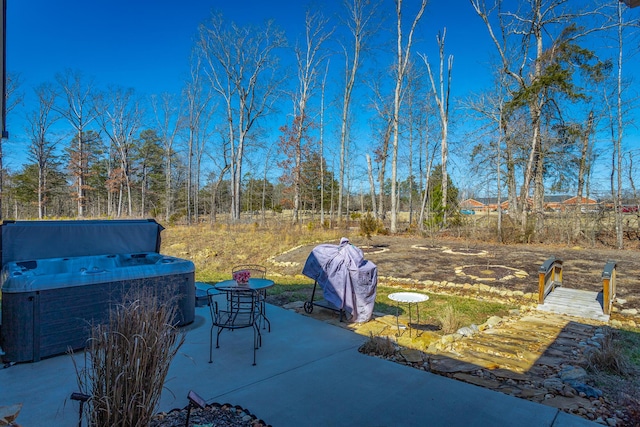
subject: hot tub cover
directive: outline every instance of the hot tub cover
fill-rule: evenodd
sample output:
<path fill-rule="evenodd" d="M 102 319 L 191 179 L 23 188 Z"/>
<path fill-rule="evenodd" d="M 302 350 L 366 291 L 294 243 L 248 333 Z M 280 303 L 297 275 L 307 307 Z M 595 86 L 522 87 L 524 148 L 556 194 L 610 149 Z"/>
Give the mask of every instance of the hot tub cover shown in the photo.
<path fill-rule="evenodd" d="M 0 257 L 2 266 L 9 262 L 50 258 L 87 256 L 109 254 L 145 252 L 160 252 L 162 226 L 152 219 L 133 220 L 73 220 L 51 221 L 5 221 L 0 227 L 1 237 Z"/>
<path fill-rule="evenodd" d="M 302 273 L 306 276 L 316 281 L 323 289 L 324 298 L 333 305 L 344 310 L 351 315 L 351 320 L 355 322 L 364 322 L 369 320 L 373 312 L 377 286 L 377 266 L 370 261 L 364 259 L 364 255 L 361 249 L 351 244 L 348 239 L 343 237 L 339 245 L 331 244 L 322 244 L 315 247 L 306 260 Z"/>

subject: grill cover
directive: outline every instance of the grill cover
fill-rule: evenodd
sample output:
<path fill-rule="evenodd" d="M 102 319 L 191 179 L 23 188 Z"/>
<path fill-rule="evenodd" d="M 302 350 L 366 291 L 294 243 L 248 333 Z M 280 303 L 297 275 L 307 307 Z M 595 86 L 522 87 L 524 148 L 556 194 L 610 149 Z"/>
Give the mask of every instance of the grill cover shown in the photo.
<path fill-rule="evenodd" d="M 343 237 L 339 245 L 331 244 L 322 244 L 315 247 L 306 260 L 302 273 L 317 282 L 323 290 L 324 298 L 330 303 L 339 308 L 344 310 L 351 316 L 350 320 L 356 322 L 365 322 L 371 319 L 375 302 L 377 283 L 377 266 L 373 263 L 364 259 L 364 255 L 361 249 L 351 244 L 348 239 Z"/>

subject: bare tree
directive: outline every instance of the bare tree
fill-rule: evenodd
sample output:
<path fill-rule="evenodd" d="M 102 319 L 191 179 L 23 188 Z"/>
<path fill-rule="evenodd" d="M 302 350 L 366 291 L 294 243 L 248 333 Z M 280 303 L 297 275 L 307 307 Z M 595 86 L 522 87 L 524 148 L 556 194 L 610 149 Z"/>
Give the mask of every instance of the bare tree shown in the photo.
<path fill-rule="evenodd" d="M 320 158 L 324 160 L 324 132 L 325 96 L 326 80 L 329 69 L 329 60 L 327 60 L 325 72 L 322 83 L 321 90 L 320 122 L 320 127 L 319 148 Z M 321 160 L 320 169 L 320 222 L 323 227 L 325 223 L 324 211 L 325 183 L 325 162 Z"/>
<path fill-rule="evenodd" d="M 423 125 L 420 123 L 421 109 L 425 106 L 420 103 L 421 94 L 418 93 L 419 81 L 419 76 L 416 72 L 416 67 L 412 65 L 410 71 L 407 76 L 406 107 L 406 126 L 408 134 L 408 157 L 407 161 L 408 167 L 408 186 L 409 224 L 412 225 L 415 219 L 414 212 L 414 186 L 415 182 L 414 167 L 414 150 L 415 136 L 421 134 L 417 130 Z M 420 149 L 418 154 L 422 155 Z"/>
<path fill-rule="evenodd" d="M 328 20 L 318 11 L 307 11 L 305 17 L 305 41 L 303 45 L 296 46 L 295 51 L 298 80 L 298 89 L 294 101 L 294 118 L 293 122 L 294 130 L 294 168 L 295 174 L 293 178 L 294 191 L 293 218 L 294 223 L 298 222 L 301 197 L 301 170 L 303 146 L 303 137 L 309 124 L 308 102 L 317 87 L 318 68 L 324 59 L 321 48 L 334 31 L 327 28 Z"/>
<path fill-rule="evenodd" d="M 393 128 L 393 119 L 391 110 L 392 102 L 389 98 L 383 95 L 383 91 L 381 87 L 382 77 L 373 77 L 370 86 L 374 96 L 372 105 L 377 113 L 377 125 L 372 125 L 378 134 L 377 136 L 380 140 L 380 144 L 374 149 L 375 158 L 375 162 L 378 168 L 378 181 L 379 189 L 377 207 L 377 212 L 374 208 L 375 219 L 386 220 L 385 196 L 384 187 L 386 175 L 386 169 Z"/>
<path fill-rule="evenodd" d="M 161 95 L 159 99 L 153 95 L 151 99 L 151 105 L 154 112 L 155 118 L 164 150 L 165 188 L 165 221 L 169 221 L 173 208 L 172 167 L 172 160 L 174 153 L 173 147 L 177 137 L 183 125 L 182 117 L 180 107 L 180 103 L 176 101 L 174 95 L 166 93 Z"/>
<path fill-rule="evenodd" d="M 371 199 L 372 207 L 372 211 L 375 219 L 379 218 L 377 217 L 376 198 L 375 185 L 372 164 L 370 154 L 366 154 L 367 167 L 369 182 Z"/>
<path fill-rule="evenodd" d="M 503 241 L 502 225 L 503 215 L 502 207 L 503 167 L 507 167 L 510 171 L 510 177 L 514 180 L 513 168 L 508 165 L 513 162 L 507 161 L 503 148 L 506 139 L 509 133 L 507 129 L 508 123 L 505 119 L 506 88 L 505 74 L 498 72 L 496 76 L 495 88 L 488 93 L 477 96 L 467 103 L 468 108 L 477 113 L 481 119 L 487 122 L 486 129 L 486 135 L 489 142 L 485 144 L 480 143 L 472 147 L 472 163 L 475 159 L 479 165 L 484 165 L 488 168 L 495 168 L 495 180 L 497 200 L 497 235 L 498 241 Z M 511 183 L 511 179 L 507 179 L 507 183 Z"/>
<path fill-rule="evenodd" d="M 24 98 L 23 93 L 19 89 L 22 83 L 21 75 L 11 73 L 7 75 L 7 80 L 5 89 L 6 91 L 6 112 L 8 116 L 11 113 L 13 109 L 22 103 Z"/>
<path fill-rule="evenodd" d="M 353 91 L 355 86 L 357 73 L 360 66 L 361 57 L 367 38 L 371 33 L 369 28 L 376 8 L 376 6 L 367 0 L 345 0 L 344 4 L 347 10 L 349 17 L 346 24 L 353 39 L 353 46 L 351 50 L 344 45 L 342 47 L 345 58 L 345 79 L 344 90 L 342 98 L 342 107 L 340 139 L 338 205 L 337 209 L 338 221 L 342 221 L 344 192 L 345 186 L 345 170 L 347 159 L 349 133 L 350 109 Z"/>
<path fill-rule="evenodd" d="M 429 197 L 430 179 L 434 161 L 435 161 L 440 138 L 432 138 L 432 133 L 436 128 L 432 129 L 430 118 L 433 114 L 433 104 L 429 102 L 429 98 L 423 100 L 419 113 L 414 115 L 417 119 L 417 130 L 419 145 L 419 159 L 418 157 L 420 176 L 420 181 L 423 192 L 420 206 L 418 223 L 420 231 L 425 231 L 425 216 L 430 213 L 427 210 L 427 201 Z"/>
<path fill-rule="evenodd" d="M 426 209 L 427 207 L 427 202 L 429 198 L 429 193 L 431 172 L 433 168 L 433 163 L 435 159 L 435 155 L 430 153 L 428 139 L 425 145 L 426 158 L 426 166 L 424 172 L 425 180 L 424 185 L 424 189 L 420 212 L 419 221 L 421 230 L 424 231 L 425 217 L 427 213 Z M 435 145 L 432 150 L 435 151 L 437 147 Z"/>
<path fill-rule="evenodd" d="M 201 75 L 201 60 L 199 52 L 193 52 L 191 59 L 190 80 L 186 83 L 183 93 L 185 106 L 184 111 L 186 115 L 184 122 L 187 133 L 187 176 L 186 180 L 187 200 L 187 223 L 191 224 L 192 218 L 198 221 L 198 196 L 200 177 L 200 167 L 202 156 L 204 152 L 204 144 L 208 135 L 207 129 L 211 116 L 215 110 L 211 105 L 212 93 L 204 87 Z"/>
<path fill-rule="evenodd" d="M 613 154 L 613 166 L 611 172 L 611 192 L 614 200 L 616 235 L 617 248 L 622 250 L 624 245 L 623 240 L 622 187 L 622 144 L 624 128 L 624 119 L 622 111 L 623 105 L 623 75 L 624 41 L 623 34 L 624 22 L 622 12 L 623 5 L 620 1 L 617 6 L 617 45 L 618 49 L 617 56 L 616 107 L 616 131 L 612 133 L 613 143 L 614 147 Z M 614 186 L 614 173 L 618 177 Z M 611 126 L 614 126 L 612 122 Z"/>
<path fill-rule="evenodd" d="M 56 100 L 57 94 L 54 88 L 51 84 L 43 84 L 34 89 L 38 102 L 37 109 L 27 115 L 27 122 L 29 126 L 27 130 L 31 140 L 29 147 L 29 157 L 37 164 L 38 177 L 37 192 L 38 218 L 41 219 L 46 215 L 46 206 L 48 199 L 47 194 L 49 190 L 47 178 L 51 167 L 51 163 L 55 156 L 54 151 L 61 138 L 53 139 L 50 132 L 51 127 L 61 117 L 53 112 L 53 107 Z"/>
<path fill-rule="evenodd" d="M 211 208 L 210 219 L 211 223 L 217 222 L 218 200 L 219 188 L 223 181 L 225 176 L 231 167 L 231 144 L 227 137 L 227 132 L 222 125 L 222 129 L 218 129 L 220 133 L 220 137 L 213 140 L 218 141 L 218 146 L 210 150 L 205 153 L 209 159 L 214 171 L 210 172 L 210 176 Z"/>
<path fill-rule="evenodd" d="M 269 165 L 271 161 L 271 151 L 274 146 L 270 146 L 267 150 L 266 154 L 264 158 L 263 178 L 262 185 L 261 208 L 261 222 L 263 226 L 266 224 L 266 210 L 267 180 L 267 174 L 269 169 Z"/>
<path fill-rule="evenodd" d="M 7 78 L 5 92 L 6 113 L 7 117 L 13 109 L 23 101 L 23 94 L 17 90 L 20 86 L 21 82 L 20 76 L 16 74 L 7 74 Z M 3 216 L 2 204 L 3 194 L 3 186 L 4 182 L 3 177 L 4 173 L 3 158 L 4 155 L 3 150 L 3 139 L 8 137 L 8 134 L 2 134 L 0 137 L 0 221 Z M 1 127 L 0 132 L 4 132 L 6 127 L 7 122 L 3 122 Z"/>
<path fill-rule="evenodd" d="M 582 205 L 583 195 L 585 184 L 585 179 L 589 167 L 588 163 L 589 157 L 588 158 L 591 137 L 594 130 L 594 111 L 590 110 L 585 128 L 581 134 L 581 144 L 580 155 L 578 161 L 577 198 L 579 204 Z M 580 210 L 578 210 L 575 216 L 575 220 L 573 230 L 574 238 L 578 236 L 581 232 L 580 214 Z"/>
<path fill-rule="evenodd" d="M 397 170 L 399 143 L 399 126 L 401 102 L 401 98 L 404 82 L 408 69 L 410 61 L 410 55 L 414 32 L 416 27 L 422 16 L 426 7 L 427 0 L 422 0 L 420 8 L 413 21 L 406 42 L 406 46 L 403 46 L 402 17 L 402 0 L 396 0 L 397 32 L 397 45 L 396 58 L 394 99 L 392 119 L 393 139 L 392 174 L 391 201 L 391 219 L 390 230 L 393 234 L 397 232 L 397 215 L 398 211 L 397 194 Z"/>
<path fill-rule="evenodd" d="M 141 125 L 142 113 L 139 102 L 135 97 L 133 89 L 127 89 L 115 88 L 100 96 L 96 103 L 96 107 L 101 114 L 96 117 L 100 127 L 118 153 L 119 168 L 115 170 L 115 179 L 119 188 L 119 198 L 117 212 L 119 218 L 122 214 L 122 208 L 123 190 L 126 190 L 127 204 L 127 214 L 132 217 L 133 211 L 131 185 L 131 156 L 136 134 Z"/>
<path fill-rule="evenodd" d="M 53 108 L 65 118 L 72 127 L 77 135 L 76 140 L 77 145 L 71 160 L 71 169 L 76 178 L 77 214 L 79 218 L 84 217 L 86 197 L 87 158 L 87 141 L 85 136 L 90 124 L 95 120 L 98 111 L 93 108 L 94 86 L 93 80 L 85 80 L 80 72 L 67 70 L 62 74 L 57 75 L 56 79 L 62 90 L 60 105 L 56 104 Z"/>
<path fill-rule="evenodd" d="M 205 64 L 205 72 L 214 91 L 221 97 L 225 112 L 231 160 L 231 219 L 240 220 L 242 169 L 245 150 L 251 132 L 258 121 L 270 113 L 279 94 L 278 90 L 285 77 L 278 67 L 278 59 L 275 51 L 285 46 L 286 42 L 283 32 L 276 28 L 272 21 L 267 22 L 264 27 L 240 27 L 223 19 L 220 14 L 212 16 L 208 23 L 200 26 L 197 44 L 202 53 Z"/>
<path fill-rule="evenodd" d="M 422 55 L 423 60 L 427 68 L 431 86 L 432 93 L 438 107 L 440 121 L 441 137 L 441 154 L 442 176 L 442 202 L 443 226 L 447 226 L 448 210 L 448 173 L 447 169 L 448 157 L 448 134 L 450 95 L 453 60 L 453 56 L 449 55 L 447 59 L 447 64 L 445 68 L 445 56 L 444 51 L 445 45 L 446 27 L 441 35 L 438 35 L 436 39 L 439 47 L 439 77 L 437 83 L 434 77 L 430 65 L 426 56 Z"/>
<path fill-rule="evenodd" d="M 635 202 L 636 207 L 640 207 L 639 205 L 638 194 L 635 183 L 634 176 L 634 163 L 633 158 L 635 152 L 631 151 L 628 154 L 628 168 L 627 170 L 633 198 Z"/>
<path fill-rule="evenodd" d="M 572 68 L 586 65 L 591 59 L 588 51 L 577 46 L 576 42 L 582 37 L 596 31 L 602 31 L 602 27 L 579 28 L 574 24 L 578 19 L 595 16 L 596 8 L 585 10 L 593 4 L 588 2 L 581 5 L 582 11 L 564 0 L 553 0 L 546 2 L 531 0 L 520 3 L 521 8 L 516 11 L 508 11 L 503 8 L 504 0 L 495 0 L 489 9 L 486 4 L 488 0 L 470 0 L 475 11 L 485 24 L 501 61 L 501 68 L 511 82 L 512 99 L 507 104 L 508 113 L 525 107 L 528 115 L 527 126 L 529 137 L 528 152 L 523 171 L 522 183 L 518 197 L 510 195 L 510 213 L 519 219 L 522 233 L 526 231 L 528 199 L 532 183 L 534 184 L 533 205 L 536 215 L 536 230 L 542 230 L 543 222 L 545 148 L 543 144 L 543 129 L 545 122 L 545 110 L 551 106 L 554 94 L 561 94 L 570 99 L 580 98 L 580 90 L 574 85 Z M 493 15 L 497 21 L 499 34 L 494 30 Z M 571 54 L 575 55 L 580 60 L 567 60 Z M 506 143 L 516 142 L 510 137 Z"/>

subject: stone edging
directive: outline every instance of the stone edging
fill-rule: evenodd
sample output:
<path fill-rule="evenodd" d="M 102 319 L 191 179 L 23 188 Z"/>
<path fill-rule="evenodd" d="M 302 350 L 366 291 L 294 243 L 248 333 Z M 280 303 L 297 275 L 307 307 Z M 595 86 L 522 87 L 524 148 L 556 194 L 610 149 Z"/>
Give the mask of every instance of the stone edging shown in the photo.
<path fill-rule="evenodd" d="M 454 293 L 463 291 L 480 292 L 484 293 L 490 296 L 511 298 L 528 303 L 532 303 L 537 302 L 538 293 L 525 293 L 521 291 L 515 291 L 493 287 L 483 283 L 479 284 L 463 283 L 458 283 L 447 281 L 420 280 L 403 278 L 397 278 L 390 276 L 378 276 L 378 285 L 381 281 L 394 282 L 402 284 L 422 285 L 436 291 L 448 290 Z M 497 301 L 504 302 L 504 300 L 498 298 Z M 393 286 L 388 283 L 386 286 Z"/>
<path fill-rule="evenodd" d="M 220 418 L 227 422 L 222 421 L 210 424 L 202 424 L 205 425 L 211 425 L 233 427 L 233 426 L 250 425 L 256 427 L 271 427 L 271 425 L 258 418 L 246 409 L 238 405 L 233 405 L 229 403 L 222 404 L 216 403 L 211 403 L 206 405 L 203 409 L 197 408 L 191 408 L 192 423 L 198 417 L 207 418 L 207 422 L 212 420 L 208 419 L 216 416 L 214 415 L 207 415 L 207 411 L 215 414 L 220 413 Z M 186 415 L 190 406 L 183 408 L 175 408 L 167 412 L 163 412 L 159 413 L 154 416 L 151 424 L 152 426 L 171 427 L 184 424 L 186 420 Z"/>

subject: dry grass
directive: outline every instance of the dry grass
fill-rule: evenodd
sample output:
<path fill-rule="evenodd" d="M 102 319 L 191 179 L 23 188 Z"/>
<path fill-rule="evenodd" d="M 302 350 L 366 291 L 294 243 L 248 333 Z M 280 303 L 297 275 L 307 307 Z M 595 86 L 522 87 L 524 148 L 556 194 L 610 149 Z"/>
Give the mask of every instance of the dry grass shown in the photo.
<path fill-rule="evenodd" d="M 640 365 L 640 329 L 613 329 L 606 326 L 603 330 L 604 336 L 600 348 L 592 351 L 587 354 L 588 367 L 591 373 L 591 377 L 597 387 L 603 390 L 606 398 L 617 405 L 618 409 L 625 411 L 627 416 L 626 425 L 640 426 Z"/>
<path fill-rule="evenodd" d="M 610 327 L 606 327 L 602 329 L 604 336 L 602 340 L 601 347 L 589 352 L 587 358 L 590 370 L 597 372 L 604 372 L 621 376 L 628 376 L 633 372 L 633 368 L 627 356 L 622 342 L 617 339 L 619 334 Z"/>
<path fill-rule="evenodd" d="M 459 314 L 457 309 L 453 305 L 449 304 L 443 308 L 441 313 L 439 314 L 438 319 L 441 325 L 441 329 L 444 334 L 451 334 L 457 331 L 462 325 L 462 321 Z"/>
<path fill-rule="evenodd" d="M 371 332 L 369 338 L 358 350 L 362 353 L 370 355 L 376 355 L 384 357 L 389 357 L 394 355 L 397 350 L 397 344 L 388 337 L 374 336 Z"/>
<path fill-rule="evenodd" d="M 255 223 L 234 225 L 222 224 L 205 224 L 190 226 L 172 226 L 163 231 L 162 238 L 162 252 L 169 255 L 190 259 L 195 263 L 198 280 L 207 282 L 221 280 L 230 278 L 231 269 L 234 265 L 250 263 L 255 264 L 265 264 L 269 257 L 286 251 L 297 246 L 316 242 L 337 241 L 343 232 L 339 230 L 326 230 L 321 227 L 284 225 L 277 227 L 262 227 Z"/>
<path fill-rule="evenodd" d="M 175 312 L 174 304 L 167 304 L 165 291 L 160 295 L 149 287 L 136 289 L 124 298 L 124 302 L 110 311 L 108 324 L 93 326 L 89 344 L 85 353 L 85 366 L 83 370 L 76 369 L 80 390 L 90 398 L 87 405 L 89 424 L 96 427 L 127 426 L 146 426 L 156 410 L 170 364 L 184 340 L 184 334 L 177 332 L 174 326 Z"/>

